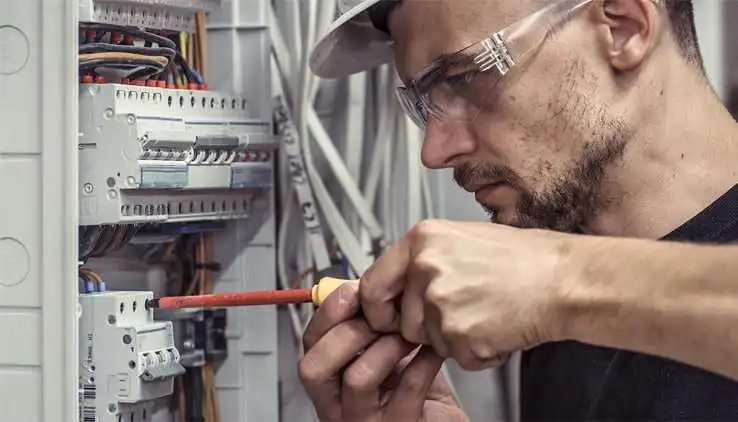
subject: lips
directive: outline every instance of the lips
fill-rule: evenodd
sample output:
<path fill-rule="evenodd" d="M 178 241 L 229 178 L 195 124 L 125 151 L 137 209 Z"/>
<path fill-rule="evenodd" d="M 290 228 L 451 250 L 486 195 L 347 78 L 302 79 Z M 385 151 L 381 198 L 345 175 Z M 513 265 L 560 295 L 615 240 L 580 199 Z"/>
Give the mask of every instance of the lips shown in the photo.
<path fill-rule="evenodd" d="M 500 188 L 505 185 L 501 181 L 496 183 L 488 184 L 474 191 L 476 201 L 480 203 L 485 203 L 488 198 L 492 195 Z"/>

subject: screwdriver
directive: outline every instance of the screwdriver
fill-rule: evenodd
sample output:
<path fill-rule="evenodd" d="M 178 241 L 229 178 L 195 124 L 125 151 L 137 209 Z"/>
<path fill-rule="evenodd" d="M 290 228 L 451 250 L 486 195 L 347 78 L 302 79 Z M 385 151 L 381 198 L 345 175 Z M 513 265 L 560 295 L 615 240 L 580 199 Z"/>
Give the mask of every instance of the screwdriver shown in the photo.
<path fill-rule="evenodd" d="M 277 290 L 242 292 L 234 292 L 204 295 L 180 296 L 173 296 L 151 299 L 146 302 L 146 309 L 173 309 L 196 308 L 212 308 L 288 304 L 313 303 L 317 306 L 321 305 L 331 293 L 344 284 L 358 284 L 358 280 L 347 280 L 329 277 L 324 277 L 316 285 L 310 288 L 283 290 Z"/>

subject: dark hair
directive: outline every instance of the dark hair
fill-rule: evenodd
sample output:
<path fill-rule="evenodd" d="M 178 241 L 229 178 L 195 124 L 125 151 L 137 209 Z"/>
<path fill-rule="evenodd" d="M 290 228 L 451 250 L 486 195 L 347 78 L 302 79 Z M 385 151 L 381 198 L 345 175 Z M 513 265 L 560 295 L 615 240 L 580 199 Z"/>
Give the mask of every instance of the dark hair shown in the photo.
<path fill-rule="evenodd" d="M 702 59 L 698 43 L 695 26 L 693 4 L 692 0 L 665 0 L 665 6 L 668 14 L 675 39 L 681 51 L 688 63 L 695 65 L 703 71 L 704 71 Z"/>

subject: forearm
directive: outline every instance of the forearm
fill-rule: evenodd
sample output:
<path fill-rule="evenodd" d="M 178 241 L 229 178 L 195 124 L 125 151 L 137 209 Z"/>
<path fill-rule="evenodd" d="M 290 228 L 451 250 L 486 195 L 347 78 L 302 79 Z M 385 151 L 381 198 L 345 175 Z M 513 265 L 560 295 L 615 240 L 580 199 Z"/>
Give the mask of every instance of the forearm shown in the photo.
<path fill-rule="evenodd" d="M 565 282 L 564 310 L 566 325 L 561 333 L 563 337 L 593 344 L 637 351 L 667 357 L 723 374 L 738 380 L 738 361 L 735 357 L 738 350 L 738 246 L 701 246 L 650 241 L 614 239 L 587 239 L 578 247 L 572 247 L 570 268 L 574 270 Z"/>

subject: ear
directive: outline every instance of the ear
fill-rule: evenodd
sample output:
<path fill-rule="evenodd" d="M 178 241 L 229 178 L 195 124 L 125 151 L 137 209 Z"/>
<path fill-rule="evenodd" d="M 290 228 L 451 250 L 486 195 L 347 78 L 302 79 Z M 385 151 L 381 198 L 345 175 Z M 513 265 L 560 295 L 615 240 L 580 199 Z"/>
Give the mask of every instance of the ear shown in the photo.
<path fill-rule="evenodd" d="M 607 59 L 616 72 L 622 72 L 635 69 L 641 64 L 651 51 L 655 43 L 656 35 L 659 31 L 656 5 L 650 0 L 601 0 L 596 8 L 596 17 L 600 30 L 600 41 Z"/>

